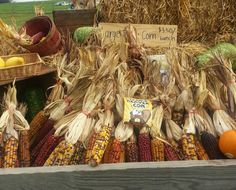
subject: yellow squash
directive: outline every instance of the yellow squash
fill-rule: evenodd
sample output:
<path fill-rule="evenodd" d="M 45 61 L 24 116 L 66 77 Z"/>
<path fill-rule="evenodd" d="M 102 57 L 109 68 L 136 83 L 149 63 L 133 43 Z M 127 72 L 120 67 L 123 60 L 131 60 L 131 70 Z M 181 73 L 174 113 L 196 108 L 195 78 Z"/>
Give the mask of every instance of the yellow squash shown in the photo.
<path fill-rule="evenodd" d="M 21 65 L 25 64 L 24 58 L 20 57 L 11 57 L 13 58 L 9 58 L 6 62 L 5 66 L 8 67 L 14 66 Z"/>
<path fill-rule="evenodd" d="M 3 59 L 0 57 L 0 68 L 1 68 L 5 67 L 5 63 Z"/>

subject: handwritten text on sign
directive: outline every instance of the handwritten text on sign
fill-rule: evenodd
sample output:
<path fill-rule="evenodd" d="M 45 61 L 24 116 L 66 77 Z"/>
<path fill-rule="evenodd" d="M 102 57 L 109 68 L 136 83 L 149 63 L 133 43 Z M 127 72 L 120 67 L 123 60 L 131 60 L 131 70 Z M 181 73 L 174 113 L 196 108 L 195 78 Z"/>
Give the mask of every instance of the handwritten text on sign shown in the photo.
<path fill-rule="evenodd" d="M 166 47 L 170 47 L 177 46 L 177 25 L 159 25 L 139 24 L 132 24 L 132 26 L 136 29 L 137 33 L 137 40 L 140 45 L 144 44 L 145 46 L 150 47 L 155 47 L 159 46 Z M 104 38 L 104 42 L 105 44 L 113 42 L 121 42 L 125 27 L 129 26 L 127 25 L 129 24 L 120 24 L 106 23 L 102 23 L 98 25 L 101 28 L 102 34 Z"/>

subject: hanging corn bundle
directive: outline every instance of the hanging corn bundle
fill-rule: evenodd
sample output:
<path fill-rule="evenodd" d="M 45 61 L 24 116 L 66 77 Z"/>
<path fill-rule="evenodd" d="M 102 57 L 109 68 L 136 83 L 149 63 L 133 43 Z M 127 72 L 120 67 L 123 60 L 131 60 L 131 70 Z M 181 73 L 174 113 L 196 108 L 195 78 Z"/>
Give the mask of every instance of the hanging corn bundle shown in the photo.
<path fill-rule="evenodd" d="M 129 162 L 138 162 L 139 160 L 139 153 L 136 137 L 134 133 L 126 142 L 125 149 L 125 153 L 126 161 Z"/>
<path fill-rule="evenodd" d="M 19 139 L 19 131 L 29 130 L 29 125 L 20 111 L 17 110 L 17 107 L 18 103 L 16 97 L 17 92 L 13 81 L 13 85 L 11 88 L 10 85 L 7 92 L 4 96 L 4 99 L 6 107 L 6 109 L 3 113 L 0 119 L 0 128 L 3 139 L 5 143 L 4 145 L 3 162 L 3 167 L 8 168 L 20 167 L 19 166 L 19 161 L 22 162 L 29 161 L 27 157 L 20 157 L 20 161 L 18 157 Z M 23 151 L 27 152 L 28 155 L 27 147 L 23 146 L 25 144 L 21 144 L 21 148 L 22 146 L 26 149 L 22 150 Z M 28 142 L 23 142 L 26 143 L 30 143 Z"/>
<path fill-rule="evenodd" d="M 164 111 L 162 105 L 161 105 L 156 108 L 154 108 L 153 113 L 152 126 L 150 130 L 150 133 L 152 137 L 151 144 L 152 160 L 155 161 L 164 161 L 164 143 L 162 137 L 163 139 L 161 132 L 161 126 L 164 114 Z"/>
<path fill-rule="evenodd" d="M 182 136 L 182 130 L 173 120 L 167 119 L 166 118 L 165 122 L 167 137 L 169 143 L 176 152 L 177 153 L 180 160 L 184 160 L 185 158 L 184 154 L 182 150 L 181 140 Z"/>
<path fill-rule="evenodd" d="M 80 164 L 83 158 L 83 156 L 86 151 L 86 149 L 84 147 L 83 142 L 82 144 L 79 140 L 74 146 L 75 146 L 75 148 L 73 156 L 71 158 L 69 165 L 76 165 Z"/>
<path fill-rule="evenodd" d="M 102 124 L 101 128 L 96 138 L 93 148 L 91 152 L 91 156 L 90 158 L 89 165 L 93 167 L 98 165 L 102 160 L 103 156 L 108 144 L 109 140 L 111 136 L 112 128 L 114 124 L 114 118 L 113 114 L 110 110 L 106 110 L 108 111 L 105 111 L 104 120 Z"/>
<path fill-rule="evenodd" d="M 86 156 L 85 163 L 88 164 L 90 160 L 93 147 L 95 143 L 97 136 L 98 135 L 102 125 L 103 117 L 102 119 L 103 115 L 100 115 L 100 117 L 98 121 L 97 121 L 93 130 L 89 138 L 88 139 L 87 147 Z"/>
<path fill-rule="evenodd" d="M 19 154 L 18 152 L 19 157 L 20 167 L 29 167 L 30 165 L 30 149 L 29 138 L 29 134 L 28 130 L 22 130 L 24 131 L 20 131 L 19 142 Z"/>
<path fill-rule="evenodd" d="M 139 157 L 141 162 L 148 162 L 152 161 L 151 145 L 151 141 L 149 132 L 147 127 L 144 127 L 140 130 L 138 138 L 139 153 Z"/>

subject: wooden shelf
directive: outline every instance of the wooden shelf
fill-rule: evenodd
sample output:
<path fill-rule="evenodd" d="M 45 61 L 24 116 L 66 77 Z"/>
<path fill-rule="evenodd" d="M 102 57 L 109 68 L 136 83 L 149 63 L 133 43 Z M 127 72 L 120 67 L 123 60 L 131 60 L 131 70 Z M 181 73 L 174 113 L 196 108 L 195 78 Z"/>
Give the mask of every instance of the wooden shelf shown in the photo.
<path fill-rule="evenodd" d="M 200 190 L 231 190 L 236 189 L 236 160 L 213 160 L 209 161 L 184 161 L 162 162 L 136 163 L 106 164 L 93 168 L 86 165 L 58 167 L 43 167 L 27 168 L 5 169 L 0 169 L 0 189 L 3 190 L 23 189 L 38 190 L 44 189 L 57 190 L 61 189 L 65 190 L 82 189 L 90 190 L 94 189 L 105 190 L 103 189 L 116 190 L 134 189 L 137 190 L 141 189 L 154 190 L 158 189 L 165 190 L 185 190 L 189 189 Z"/>
<path fill-rule="evenodd" d="M 40 76 L 51 73 L 56 71 L 56 69 L 54 68 L 49 67 L 45 65 L 43 65 L 43 67 L 41 71 L 41 72 L 36 75 L 34 75 L 27 77 L 20 77 L 16 78 L 16 81 L 20 81 L 34 77 Z M 8 84 L 13 82 L 13 80 L 7 80 L 3 81 L 0 81 L 0 86 Z"/>

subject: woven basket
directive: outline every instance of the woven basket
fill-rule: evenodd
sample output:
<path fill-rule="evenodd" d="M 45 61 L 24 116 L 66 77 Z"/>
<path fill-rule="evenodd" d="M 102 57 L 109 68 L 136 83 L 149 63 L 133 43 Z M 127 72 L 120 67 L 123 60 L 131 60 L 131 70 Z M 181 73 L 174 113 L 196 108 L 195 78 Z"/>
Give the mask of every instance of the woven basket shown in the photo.
<path fill-rule="evenodd" d="M 30 53 L 26 54 L 19 54 L 7 56 L 1 56 L 1 58 L 5 61 L 10 58 L 13 57 L 23 57 L 25 61 L 25 64 L 23 65 L 14 66 L 10 67 L 0 68 L 0 81 L 11 80 L 15 78 L 19 78 L 32 76 L 36 75 L 41 71 L 43 63 L 44 63 L 43 61 L 37 53 Z"/>

